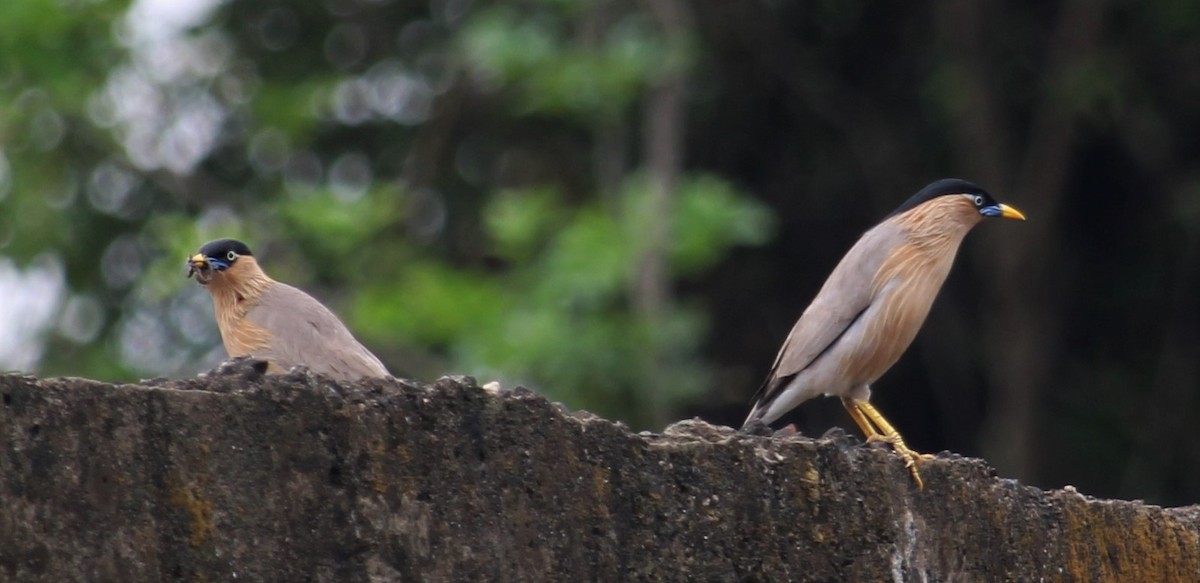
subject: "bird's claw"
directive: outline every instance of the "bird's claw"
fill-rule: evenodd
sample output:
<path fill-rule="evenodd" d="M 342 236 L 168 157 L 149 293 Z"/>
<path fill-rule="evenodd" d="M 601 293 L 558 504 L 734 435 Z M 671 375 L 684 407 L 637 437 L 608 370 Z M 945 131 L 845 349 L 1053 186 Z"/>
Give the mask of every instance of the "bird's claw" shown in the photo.
<path fill-rule="evenodd" d="M 877 434 L 867 436 L 867 443 L 880 442 L 889 444 L 895 452 L 905 459 L 905 466 L 910 472 L 919 489 L 923 490 L 923 481 L 919 474 L 918 466 L 919 462 L 927 461 L 935 459 L 935 456 L 930 454 L 923 454 L 910 449 L 903 441 L 898 434 L 885 435 Z"/>
<path fill-rule="evenodd" d="M 256 358 L 252 356 L 243 355 L 228 359 L 220 363 L 206 374 L 214 376 L 238 376 L 251 380 L 263 376 L 268 371 L 269 363 L 267 360 Z"/>
<path fill-rule="evenodd" d="M 918 487 L 918 490 L 923 490 L 924 485 L 916 464 L 913 459 L 909 458 L 907 461 L 906 465 L 915 482 Z"/>

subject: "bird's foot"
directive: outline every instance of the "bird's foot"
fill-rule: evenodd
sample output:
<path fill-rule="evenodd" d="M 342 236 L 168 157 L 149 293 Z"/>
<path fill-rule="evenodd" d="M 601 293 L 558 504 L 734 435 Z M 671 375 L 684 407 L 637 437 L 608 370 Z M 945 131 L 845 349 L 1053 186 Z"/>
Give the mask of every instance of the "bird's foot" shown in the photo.
<path fill-rule="evenodd" d="M 749 419 L 743 426 L 741 431 L 749 435 L 768 437 L 774 435 L 774 431 L 767 425 L 758 419 Z"/>
<path fill-rule="evenodd" d="M 919 474 L 918 463 L 934 459 L 936 457 L 932 455 L 919 453 L 909 448 L 898 434 L 894 433 L 889 435 L 874 434 L 867 437 L 867 443 L 877 442 L 881 442 L 889 444 L 895 452 L 901 455 L 905 460 L 905 465 L 909 470 L 919 489 L 923 490 L 923 481 Z"/>
<path fill-rule="evenodd" d="M 269 366 L 268 361 L 250 356 L 236 356 L 224 361 L 220 363 L 206 374 L 213 376 L 237 376 L 252 380 L 256 379 L 267 373 Z"/>

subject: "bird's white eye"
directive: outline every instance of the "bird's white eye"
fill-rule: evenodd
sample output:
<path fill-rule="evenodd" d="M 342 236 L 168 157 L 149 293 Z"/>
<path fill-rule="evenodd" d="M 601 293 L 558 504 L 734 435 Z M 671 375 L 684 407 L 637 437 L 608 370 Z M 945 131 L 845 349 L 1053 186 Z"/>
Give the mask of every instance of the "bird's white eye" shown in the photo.
<path fill-rule="evenodd" d="M 976 195 L 973 200 L 975 205 L 978 206 L 982 206 L 984 202 L 984 198 L 980 195 Z"/>
<path fill-rule="evenodd" d="M 237 253 L 233 251 L 229 251 L 227 254 L 227 260 L 231 262 L 235 261 L 238 257 Z"/>

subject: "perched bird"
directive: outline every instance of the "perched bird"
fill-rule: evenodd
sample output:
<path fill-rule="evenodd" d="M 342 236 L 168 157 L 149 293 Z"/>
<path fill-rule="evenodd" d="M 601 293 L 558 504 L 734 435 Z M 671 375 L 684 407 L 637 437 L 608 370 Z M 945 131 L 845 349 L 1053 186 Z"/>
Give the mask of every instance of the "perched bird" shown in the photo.
<path fill-rule="evenodd" d="M 352 380 L 364 377 L 388 377 L 388 372 L 380 360 L 357 341 L 346 327 L 331 311 L 303 291 L 272 279 L 264 273 L 246 245 L 238 240 L 222 239 L 206 243 L 188 262 L 188 277 L 194 276 L 211 294 L 218 326 L 227 352 L 231 358 L 249 356 L 270 362 L 268 372 L 277 373 L 298 365 L 339 380 Z"/>
<path fill-rule="evenodd" d="M 919 487 L 924 487 L 915 462 L 928 458 L 909 449 L 896 431 L 869 402 L 870 385 L 883 375 L 899 358 L 915 338 L 947 276 L 965 233 L 988 216 L 1025 220 L 1018 210 L 997 202 L 981 187 L 960 179 L 944 179 L 933 182 L 915 194 L 879 224 L 867 231 L 841 260 L 789 333 L 755 399 L 746 426 L 757 420 L 767 425 L 808 399 L 820 395 L 840 397 L 847 411 L 870 441 L 885 441 L 901 454 Z"/>

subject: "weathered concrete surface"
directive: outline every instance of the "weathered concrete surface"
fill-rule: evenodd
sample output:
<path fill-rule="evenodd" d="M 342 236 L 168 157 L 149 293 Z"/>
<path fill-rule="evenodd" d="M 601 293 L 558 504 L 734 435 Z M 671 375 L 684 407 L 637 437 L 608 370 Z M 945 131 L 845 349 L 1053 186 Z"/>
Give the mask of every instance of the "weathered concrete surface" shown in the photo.
<path fill-rule="evenodd" d="M 662 435 L 636 434 L 587 414 L 569 415 L 529 392 L 492 395 L 465 381 L 442 380 L 430 387 L 384 380 L 344 387 L 300 373 L 264 380 L 244 371 L 191 380 L 116 386 L 84 380 L 0 376 L 0 581 L 779 581 L 1200 581 L 1200 508 L 1170 510 L 1129 502 L 1093 500 L 1069 491 L 1044 492 L 999 478 L 980 460 L 944 459 L 923 466 L 927 489 L 917 492 L 897 456 L 850 440 L 752 437 L 697 422 L 680 423 Z"/>

